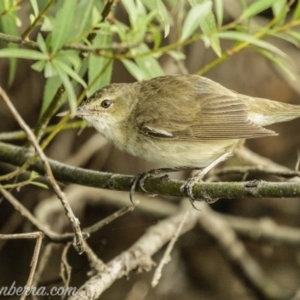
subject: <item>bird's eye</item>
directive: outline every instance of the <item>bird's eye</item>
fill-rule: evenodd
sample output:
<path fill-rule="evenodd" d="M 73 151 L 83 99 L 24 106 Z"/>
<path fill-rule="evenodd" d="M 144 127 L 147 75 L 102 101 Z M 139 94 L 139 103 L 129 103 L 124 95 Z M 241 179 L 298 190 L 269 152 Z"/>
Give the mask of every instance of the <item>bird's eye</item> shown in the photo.
<path fill-rule="evenodd" d="M 107 99 L 103 100 L 101 103 L 101 107 L 105 108 L 109 108 L 111 106 L 112 102 L 111 100 Z"/>

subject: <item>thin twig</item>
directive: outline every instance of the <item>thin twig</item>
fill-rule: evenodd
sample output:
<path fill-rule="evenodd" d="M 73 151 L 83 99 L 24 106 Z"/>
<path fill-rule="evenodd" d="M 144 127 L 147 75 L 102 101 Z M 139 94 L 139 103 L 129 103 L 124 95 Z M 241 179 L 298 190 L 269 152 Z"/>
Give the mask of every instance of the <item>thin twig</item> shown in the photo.
<path fill-rule="evenodd" d="M 54 177 L 50 166 L 47 158 L 37 141 L 35 136 L 29 127 L 22 118 L 8 97 L 4 90 L 0 86 L 0 95 L 16 120 L 20 126 L 26 133 L 28 138 L 33 145 L 41 160 L 45 169 L 46 174 L 49 181 L 58 198 L 60 199 L 64 209 L 65 209 L 66 215 L 70 221 L 74 232 L 74 245 L 78 252 L 80 253 L 84 252 L 83 241 L 82 233 L 80 228 L 79 221 L 75 216 L 65 196 L 61 190 Z"/>
<path fill-rule="evenodd" d="M 151 257 L 156 252 L 167 242 L 172 238 L 182 220 L 187 210 L 185 209 L 176 215 L 166 219 L 153 226 L 134 244 L 126 251 L 122 253 L 109 262 L 106 269 L 87 280 L 82 287 L 77 290 L 76 294 L 70 297 L 69 300 L 87 300 L 98 299 L 100 295 L 118 279 L 124 276 L 127 276 L 130 271 L 137 268 L 145 270 L 149 270 L 152 268 L 153 264 Z M 183 226 L 181 233 L 182 234 L 193 228 L 199 215 L 199 212 L 195 210 L 191 210 L 186 221 Z"/>
<path fill-rule="evenodd" d="M 177 229 L 169 243 L 160 262 L 157 267 L 154 273 L 153 278 L 151 283 L 152 287 L 154 287 L 158 284 L 161 277 L 162 271 L 163 266 L 167 264 L 170 260 L 170 254 L 172 250 L 174 247 L 175 243 L 178 239 L 179 237 L 184 224 L 189 214 L 189 212 L 192 208 L 193 207 L 189 207 L 186 211 L 182 218 L 182 219 Z"/>
<path fill-rule="evenodd" d="M 44 236 L 42 232 L 32 232 L 28 233 L 10 234 L 0 234 L 0 239 L 36 239 L 36 243 L 30 265 L 30 272 L 27 281 L 26 286 L 21 296 L 20 300 L 24 300 L 29 293 L 30 295 L 30 292 L 32 285 L 35 272 L 37 265 L 39 255 L 42 241 L 43 237 Z"/>
<path fill-rule="evenodd" d="M 279 299 L 277 300 L 287 299 L 288 295 L 281 290 L 278 285 L 274 283 L 266 276 L 258 263 L 250 255 L 242 242 L 239 241 L 235 233 L 225 220 L 212 210 L 207 204 L 202 202 L 200 205 L 200 209 L 202 213 L 198 220 L 201 226 L 210 236 L 214 238 L 221 247 L 225 256 L 234 268 L 240 275 L 240 279 L 258 295 L 259 299 L 267 299 L 271 300 Z"/>
<path fill-rule="evenodd" d="M 59 234 L 49 229 L 48 226 L 42 223 L 33 216 L 28 209 L 27 209 L 10 193 L 4 189 L 1 189 L 1 185 L 0 188 L 0 192 L 11 204 L 14 208 L 16 210 L 20 212 L 22 216 L 23 216 L 30 221 L 33 225 L 53 242 L 57 243 L 61 243 L 67 241 L 73 240 L 74 238 L 74 234 L 72 233 Z M 87 233 L 84 233 L 85 238 L 89 236 Z"/>
<path fill-rule="evenodd" d="M 103 227 L 107 225 L 116 219 L 120 217 L 129 212 L 133 211 L 135 207 L 136 206 L 132 205 L 130 206 L 124 207 L 119 210 L 116 212 L 110 215 L 106 218 L 102 220 L 101 220 L 89 227 L 85 228 L 84 229 L 83 231 L 88 233 L 92 233 L 97 231 L 101 229 Z"/>

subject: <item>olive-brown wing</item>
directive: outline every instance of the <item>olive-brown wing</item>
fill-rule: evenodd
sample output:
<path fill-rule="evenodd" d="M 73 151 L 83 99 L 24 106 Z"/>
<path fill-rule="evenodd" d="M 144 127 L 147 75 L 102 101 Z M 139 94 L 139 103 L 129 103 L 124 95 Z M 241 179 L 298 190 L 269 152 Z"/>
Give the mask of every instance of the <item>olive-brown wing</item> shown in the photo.
<path fill-rule="evenodd" d="M 249 108 L 245 101 L 233 96 L 213 94 L 201 94 L 200 98 L 188 99 L 175 99 L 171 102 L 161 101 L 160 105 L 151 105 L 151 101 L 141 109 L 137 111 L 136 118 L 136 123 L 141 133 L 152 137 L 164 139 L 191 140 L 219 140 L 234 139 L 251 138 L 276 135 L 275 132 L 264 128 L 256 124 L 249 119 Z"/>

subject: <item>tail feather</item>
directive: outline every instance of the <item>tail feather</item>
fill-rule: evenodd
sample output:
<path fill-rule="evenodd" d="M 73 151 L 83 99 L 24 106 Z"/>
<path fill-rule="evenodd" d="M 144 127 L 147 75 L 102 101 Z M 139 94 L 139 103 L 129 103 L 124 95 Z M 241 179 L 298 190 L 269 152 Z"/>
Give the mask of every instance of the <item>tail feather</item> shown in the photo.
<path fill-rule="evenodd" d="M 300 105 L 294 105 L 266 99 L 258 98 L 254 98 L 248 99 L 247 103 L 250 109 L 249 114 L 251 121 L 262 126 L 270 125 L 270 124 L 288 121 L 300 117 Z"/>

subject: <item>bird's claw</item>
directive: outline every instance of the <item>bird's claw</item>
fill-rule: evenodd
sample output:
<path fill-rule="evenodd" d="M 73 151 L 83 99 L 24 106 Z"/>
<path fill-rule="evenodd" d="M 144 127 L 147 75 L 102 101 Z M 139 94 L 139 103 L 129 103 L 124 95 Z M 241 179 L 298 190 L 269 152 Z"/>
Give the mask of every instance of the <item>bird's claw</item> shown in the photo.
<path fill-rule="evenodd" d="M 188 196 L 189 200 L 191 204 L 194 209 L 199 210 L 195 205 L 195 201 L 196 199 L 193 193 L 193 188 L 195 184 L 196 183 L 202 180 L 196 177 L 191 177 L 193 178 L 189 178 L 180 188 L 181 193 Z"/>
<path fill-rule="evenodd" d="M 143 173 L 136 175 L 130 189 L 130 200 L 133 204 L 133 197 L 132 197 L 134 192 L 135 192 L 137 184 L 139 184 L 140 188 L 146 193 L 148 193 L 149 192 L 145 189 L 144 182 L 148 177 L 151 177 L 151 173 L 147 172 Z"/>

